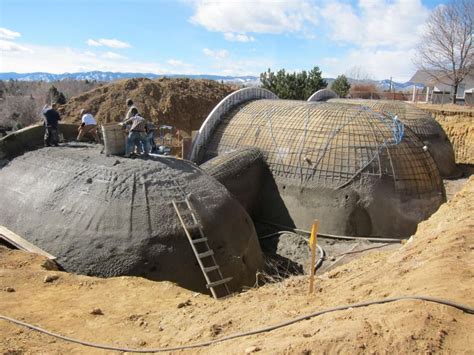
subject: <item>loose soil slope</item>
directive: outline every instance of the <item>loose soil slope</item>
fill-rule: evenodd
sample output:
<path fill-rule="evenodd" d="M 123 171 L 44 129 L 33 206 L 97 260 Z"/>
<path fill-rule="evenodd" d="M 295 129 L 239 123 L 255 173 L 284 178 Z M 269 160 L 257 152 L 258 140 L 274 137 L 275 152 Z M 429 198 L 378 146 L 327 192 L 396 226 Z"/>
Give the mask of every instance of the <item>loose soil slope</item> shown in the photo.
<path fill-rule="evenodd" d="M 97 119 L 101 123 L 116 122 L 122 120 L 127 112 L 126 99 L 131 98 L 143 116 L 159 124 L 171 125 L 188 132 L 198 129 L 209 113 L 220 100 L 237 88 L 209 80 L 173 79 L 164 78 L 153 80 L 142 78 L 136 78 L 115 82 L 100 87 L 70 99 L 60 110 L 66 122 L 77 122 L 81 119 L 79 113 L 82 108 L 90 111 Z"/>
<path fill-rule="evenodd" d="M 433 113 L 434 118 L 441 124 L 453 146 L 455 153 L 456 164 L 474 164 L 474 109 L 466 108 L 453 105 L 425 105 L 418 105 L 418 106 Z"/>
<path fill-rule="evenodd" d="M 445 204 L 427 221 L 422 223 L 412 242 L 390 252 L 375 252 L 319 276 L 316 283 L 317 293 L 309 298 L 307 294 L 307 278 L 296 276 L 283 283 L 263 286 L 223 301 L 215 301 L 207 296 L 193 293 L 167 282 L 153 282 L 131 277 L 104 279 L 73 275 L 44 269 L 44 258 L 34 255 L 0 248 L 0 290 L 13 288 L 15 292 L 0 291 L 0 309 L 0 313 L 42 326 L 65 335 L 90 341 L 123 346 L 146 348 L 194 343 L 260 327 L 333 306 L 369 300 L 406 295 L 424 295 L 444 298 L 473 306 L 474 234 L 474 178 L 470 178 L 465 188 L 449 202 Z M 321 353 L 325 352 L 358 353 L 430 353 L 434 352 L 455 353 L 471 353 L 474 348 L 474 317 L 451 307 L 419 301 L 400 301 L 392 303 L 334 312 L 267 333 L 236 339 L 205 348 L 193 349 L 192 353 L 241 353 L 250 347 L 261 348 L 260 353 Z M 63 342 L 0 320 L 0 351 L 101 353 L 103 351 Z M 59 279 L 51 283 L 43 283 L 45 275 L 58 274 Z M 90 314 L 94 308 L 100 308 L 104 315 Z"/>

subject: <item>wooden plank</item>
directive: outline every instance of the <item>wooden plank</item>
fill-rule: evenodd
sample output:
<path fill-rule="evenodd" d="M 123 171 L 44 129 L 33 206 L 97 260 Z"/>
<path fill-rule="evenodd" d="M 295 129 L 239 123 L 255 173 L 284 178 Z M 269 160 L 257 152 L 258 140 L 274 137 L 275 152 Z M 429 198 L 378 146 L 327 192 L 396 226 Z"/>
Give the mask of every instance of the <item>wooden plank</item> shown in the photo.
<path fill-rule="evenodd" d="M 19 249 L 22 250 L 38 254 L 46 257 L 52 260 L 56 259 L 56 257 L 50 254 L 29 242 L 7 228 L 1 225 L 0 226 L 0 238 L 13 245 Z"/>

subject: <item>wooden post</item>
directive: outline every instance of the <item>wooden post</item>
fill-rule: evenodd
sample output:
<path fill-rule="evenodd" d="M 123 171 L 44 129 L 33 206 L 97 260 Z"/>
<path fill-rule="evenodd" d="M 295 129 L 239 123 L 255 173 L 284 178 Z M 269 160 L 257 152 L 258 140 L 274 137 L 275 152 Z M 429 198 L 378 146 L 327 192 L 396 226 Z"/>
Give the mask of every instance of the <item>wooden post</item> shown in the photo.
<path fill-rule="evenodd" d="M 192 143 L 191 138 L 182 137 L 182 147 L 181 158 L 184 159 L 189 159 L 191 151 Z"/>
<path fill-rule="evenodd" d="M 309 293 L 311 295 L 314 291 L 315 269 L 316 258 L 317 236 L 318 226 L 319 222 L 318 220 L 314 220 L 311 231 L 311 234 L 309 242 L 309 246 L 311 250 L 310 274 Z"/>

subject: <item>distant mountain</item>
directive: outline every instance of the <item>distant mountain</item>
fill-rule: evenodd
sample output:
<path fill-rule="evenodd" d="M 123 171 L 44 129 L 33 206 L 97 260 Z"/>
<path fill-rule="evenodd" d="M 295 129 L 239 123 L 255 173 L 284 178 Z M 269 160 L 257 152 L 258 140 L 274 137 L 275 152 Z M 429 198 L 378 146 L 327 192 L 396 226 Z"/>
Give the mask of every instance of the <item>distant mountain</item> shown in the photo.
<path fill-rule="evenodd" d="M 67 73 L 59 74 L 54 74 L 42 72 L 24 73 L 18 73 L 12 72 L 0 73 L 0 80 L 10 80 L 10 79 L 22 81 L 43 81 L 47 82 L 67 80 L 111 81 L 123 79 L 138 78 L 148 78 L 152 79 L 165 77 L 172 78 L 208 79 L 218 81 L 222 81 L 226 83 L 236 83 L 250 85 L 259 84 L 259 78 L 255 76 L 230 76 L 208 75 L 204 74 L 200 75 L 172 74 L 165 74 L 167 75 L 148 73 L 131 73 L 111 72 L 92 71 L 88 72 Z"/>
<path fill-rule="evenodd" d="M 236 84 L 244 86 L 260 86 L 260 81 L 258 76 L 225 76 L 202 74 L 198 75 L 174 74 L 132 73 L 91 71 L 89 72 L 66 73 L 60 74 L 54 74 L 42 72 L 24 73 L 18 73 L 12 72 L 0 73 L 0 80 L 10 80 L 10 79 L 22 81 L 43 81 L 47 82 L 67 80 L 111 81 L 123 79 L 138 78 L 148 78 L 152 79 L 165 77 L 174 78 L 206 79 L 225 82 L 223 83 Z M 390 80 L 388 79 L 378 81 L 376 80 L 357 80 L 348 78 L 351 85 L 358 84 L 373 84 L 384 91 L 390 89 Z M 393 81 L 391 83 L 393 91 L 404 91 L 411 90 L 413 83 L 409 82 L 402 83 Z M 329 87 L 335 79 L 333 78 L 325 78 Z"/>

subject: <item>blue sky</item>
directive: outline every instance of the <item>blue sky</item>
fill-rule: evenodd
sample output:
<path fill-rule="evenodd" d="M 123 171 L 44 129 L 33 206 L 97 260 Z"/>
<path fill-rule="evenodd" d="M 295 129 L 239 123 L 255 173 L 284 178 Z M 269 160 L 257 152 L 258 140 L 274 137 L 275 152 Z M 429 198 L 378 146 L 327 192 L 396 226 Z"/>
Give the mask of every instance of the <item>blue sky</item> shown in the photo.
<path fill-rule="evenodd" d="M 399 81 L 408 80 L 415 71 L 413 61 L 426 19 L 433 8 L 443 1 L 399 0 L 322 1 L 318 0 L 194 0 L 157 1 L 147 0 L 62 0 L 0 0 L 0 72 L 27 72 L 42 71 L 56 73 L 97 70 L 107 71 L 236 75 L 257 75 L 269 67 L 275 70 L 282 68 L 291 71 L 320 67 L 325 77 L 334 77 L 340 74 L 365 76 L 375 79 L 393 78 Z"/>

